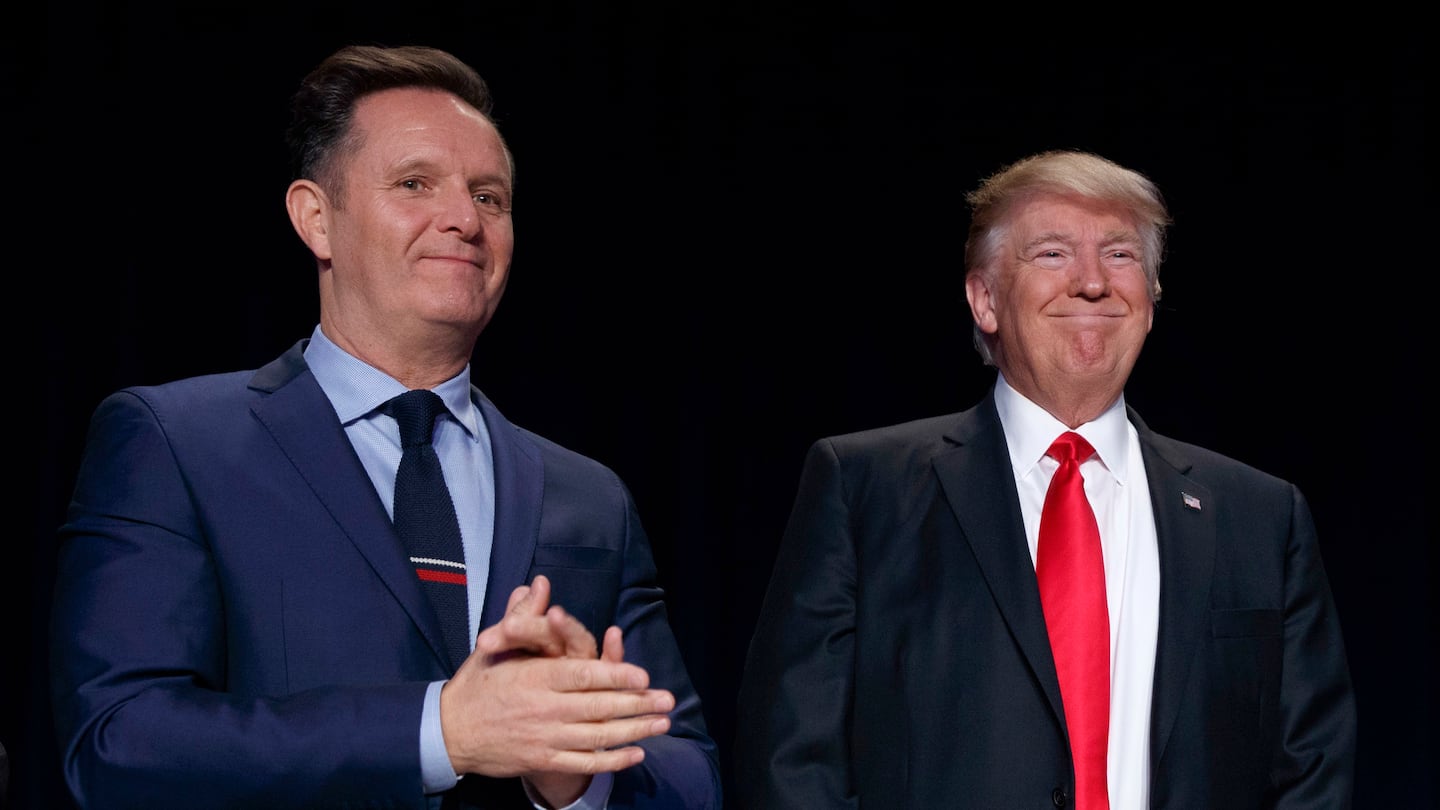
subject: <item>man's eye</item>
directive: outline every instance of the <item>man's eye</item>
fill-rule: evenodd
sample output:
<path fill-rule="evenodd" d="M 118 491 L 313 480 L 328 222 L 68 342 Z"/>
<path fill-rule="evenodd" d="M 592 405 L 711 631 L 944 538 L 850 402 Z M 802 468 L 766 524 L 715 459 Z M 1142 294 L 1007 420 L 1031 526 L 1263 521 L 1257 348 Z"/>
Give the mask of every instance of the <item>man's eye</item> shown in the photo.
<path fill-rule="evenodd" d="M 410 190 L 417 190 L 421 188 L 420 181 L 412 178 L 404 180 L 400 183 L 401 187 Z"/>
<path fill-rule="evenodd" d="M 477 192 L 472 195 L 472 198 L 477 207 L 489 208 L 498 213 L 502 213 L 509 210 L 509 203 L 506 197 L 499 193 L 485 192 Z"/>

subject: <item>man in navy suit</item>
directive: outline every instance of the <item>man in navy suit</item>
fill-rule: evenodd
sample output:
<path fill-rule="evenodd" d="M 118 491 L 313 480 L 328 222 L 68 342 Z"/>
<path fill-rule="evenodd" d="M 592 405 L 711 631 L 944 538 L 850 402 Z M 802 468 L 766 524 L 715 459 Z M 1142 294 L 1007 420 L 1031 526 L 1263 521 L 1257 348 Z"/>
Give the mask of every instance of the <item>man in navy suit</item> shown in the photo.
<path fill-rule="evenodd" d="M 628 490 L 610 469 L 508 422 L 470 380 L 470 356 L 505 287 L 512 251 L 512 157 L 493 121 L 486 83 L 452 55 L 430 48 L 349 47 L 320 63 L 296 92 L 289 136 L 295 173 L 285 201 L 295 230 L 317 259 L 320 321 L 311 334 L 263 368 L 127 389 L 107 397 L 95 413 L 61 541 L 52 630 L 54 710 L 67 784 L 83 807 L 439 807 L 718 808 L 718 756 L 670 628 L 649 545 Z M 433 436 L 462 531 L 464 584 L 472 651 L 457 666 L 446 653 L 441 623 L 392 524 L 390 509 L 402 444 L 385 402 L 413 388 L 433 391 L 445 403 Z"/>
<path fill-rule="evenodd" d="M 1237 461 L 1153 433 L 1125 403 L 1124 387 L 1152 324 L 1168 210 L 1150 179 L 1093 154 L 1057 150 L 1022 159 L 991 176 L 967 198 L 973 212 L 965 253 L 967 293 L 980 356 L 999 371 L 987 397 L 965 412 L 823 439 L 811 447 L 750 647 L 741 686 L 736 741 L 736 792 L 745 808 L 905 807 L 1143 809 L 1347 808 L 1351 801 L 1356 735 L 1355 707 L 1341 633 L 1307 504 L 1295 486 Z M 1059 632 L 1074 624 L 1075 611 L 1043 596 L 1037 568 L 1047 555 L 1039 543 L 1048 488 L 1061 463 L 1046 453 L 1058 436 L 1074 432 L 1094 451 L 1079 466 L 1098 549 L 1094 593 L 1101 599 L 1089 639 L 1099 680 L 1079 689 L 1066 676 L 1075 656 L 1057 656 Z M 1049 565 L 1073 586 L 1080 571 Z M 1080 732 L 1087 711 L 1099 720 Z"/>

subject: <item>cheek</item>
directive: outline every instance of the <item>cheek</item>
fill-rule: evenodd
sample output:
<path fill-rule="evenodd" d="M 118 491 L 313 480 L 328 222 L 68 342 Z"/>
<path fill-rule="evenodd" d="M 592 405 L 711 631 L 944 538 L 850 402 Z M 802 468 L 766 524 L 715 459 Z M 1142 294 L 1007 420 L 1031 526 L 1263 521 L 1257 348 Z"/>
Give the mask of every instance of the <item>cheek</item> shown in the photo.
<path fill-rule="evenodd" d="M 367 257 L 373 260 L 383 258 L 397 249 L 397 245 L 405 241 L 398 236 L 399 228 L 396 220 L 371 215 L 356 218 L 352 225 L 352 249 L 356 251 L 363 257 Z"/>
<path fill-rule="evenodd" d="M 1145 274 L 1144 270 L 1138 266 L 1111 274 L 1110 280 L 1111 286 L 1130 302 L 1149 302 L 1151 285 Z"/>
<path fill-rule="evenodd" d="M 492 252 L 509 257 L 513 251 L 514 241 L 513 222 L 508 216 L 490 223 L 486 227 L 486 238 Z"/>
<path fill-rule="evenodd" d="M 1057 282 L 1057 276 L 1053 274 L 1036 274 L 1004 288 L 1004 311 L 1013 319 L 1040 319 L 1047 308 L 1053 301 L 1066 298 L 1065 285 Z"/>

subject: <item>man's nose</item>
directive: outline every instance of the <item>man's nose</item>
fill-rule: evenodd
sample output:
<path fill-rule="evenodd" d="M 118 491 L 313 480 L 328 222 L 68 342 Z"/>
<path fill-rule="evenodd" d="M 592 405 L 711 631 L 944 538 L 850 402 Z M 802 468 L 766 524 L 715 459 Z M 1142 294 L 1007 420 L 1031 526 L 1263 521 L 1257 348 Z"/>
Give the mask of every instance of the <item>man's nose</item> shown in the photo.
<path fill-rule="evenodd" d="M 1082 255 L 1075 264 L 1074 278 L 1072 280 L 1072 291 L 1074 295 L 1090 298 L 1099 298 L 1108 294 L 1109 284 L 1109 273 L 1100 255 Z"/>
<path fill-rule="evenodd" d="M 436 227 L 443 232 L 454 232 L 467 242 L 476 238 L 481 231 L 480 218 L 473 195 L 467 188 L 445 190 L 439 195 L 437 203 Z"/>

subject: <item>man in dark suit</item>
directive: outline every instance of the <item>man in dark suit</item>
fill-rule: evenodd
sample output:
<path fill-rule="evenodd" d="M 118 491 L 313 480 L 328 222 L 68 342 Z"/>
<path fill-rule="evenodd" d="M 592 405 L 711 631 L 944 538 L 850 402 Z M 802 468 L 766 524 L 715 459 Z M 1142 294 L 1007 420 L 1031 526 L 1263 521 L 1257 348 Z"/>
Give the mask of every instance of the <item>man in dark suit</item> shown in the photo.
<path fill-rule="evenodd" d="M 965 412 L 819 440 L 810 450 L 747 658 L 740 692 L 736 744 L 736 793 L 745 808 L 934 807 L 997 808 L 1345 808 L 1351 801 L 1357 719 L 1344 649 L 1308 506 L 1294 485 L 1221 455 L 1153 433 L 1125 403 L 1123 389 L 1151 326 L 1168 211 L 1149 178 L 1089 153 L 1056 151 L 1028 157 L 994 174 L 969 196 L 973 216 L 966 248 L 966 286 L 979 352 L 999 372 L 987 397 Z M 1058 550 L 1061 519 L 1050 506 L 1052 478 L 1084 487 L 1075 524 L 1088 532 L 1091 568 Z M 1079 476 L 1061 474 L 1062 446 L 1078 447 Z M 1090 598 L 1088 609 L 1064 600 L 1066 592 Z"/>
<path fill-rule="evenodd" d="M 610 469 L 510 423 L 470 381 L 471 351 L 504 291 L 512 250 L 512 158 L 490 116 L 491 101 L 482 78 L 450 54 L 427 48 L 353 47 L 338 51 L 307 76 L 294 100 L 289 134 L 296 174 L 286 197 L 292 224 L 317 261 L 321 312 L 313 334 L 258 371 L 225 373 L 117 392 L 97 408 L 61 540 L 52 634 L 54 712 L 68 786 L 84 807 L 698 807 L 719 807 L 718 757 L 668 623 L 648 543 L 627 489 Z M 434 391 L 444 411 L 427 420 L 460 529 L 454 560 L 407 556 L 389 512 L 403 448 L 386 402 L 409 390 Z M 446 626 L 421 579 L 458 586 L 460 643 L 454 658 L 445 649 Z"/>

